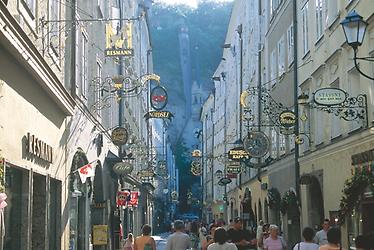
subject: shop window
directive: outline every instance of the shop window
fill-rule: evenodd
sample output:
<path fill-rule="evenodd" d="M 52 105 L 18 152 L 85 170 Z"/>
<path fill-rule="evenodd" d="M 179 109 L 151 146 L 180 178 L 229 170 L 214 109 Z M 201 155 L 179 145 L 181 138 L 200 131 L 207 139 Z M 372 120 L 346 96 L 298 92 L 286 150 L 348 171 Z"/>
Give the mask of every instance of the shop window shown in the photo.
<path fill-rule="evenodd" d="M 48 232 L 49 236 L 49 249 L 60 249 L 61 245 L 61 239 L 62 235 L 61 226 L 61 200 L 62 186 L 61 181 L 56 180 L 51 178 L 50 182 L 49 215 L 49 224 L 48 222 L 49 228 Z"/>
<path fill-rule="evenodd" d="M 308 22 L 308 16 L 309 2 L 307 1 L 305 5 L 303 7 L 301 11 L 302 15 L 302 29 L 303 47 L 303 55 L 306 55 L 309 51 L 309 43 L 308 38 L 309 40 L 309 36 L 308 29 L 309 31 Z"/>
<path fill-rule="evenodd" d="M 362 234 L 363 232 L 363 227 L 361 210 L 355 210 L 352 214 L 352 215 L 347 218 L 348 239 L 349 250 L 353 248 L 351 247 L 355 247 L 355 237 Z"/>
<path fill-rule="evenodd" d="M 27 249 L 30 244 L 30 229 L 28 226 L 31 218 L 30 214 L 31 208 L 29 204 L 30 198 L 29 172 L 15 167 L 10 167 L 6 166 L 6 192 L 8 196 L 7 201 L 8 205 L 5 210 L 4 214 L 5 226 L 4 249 Z"/>

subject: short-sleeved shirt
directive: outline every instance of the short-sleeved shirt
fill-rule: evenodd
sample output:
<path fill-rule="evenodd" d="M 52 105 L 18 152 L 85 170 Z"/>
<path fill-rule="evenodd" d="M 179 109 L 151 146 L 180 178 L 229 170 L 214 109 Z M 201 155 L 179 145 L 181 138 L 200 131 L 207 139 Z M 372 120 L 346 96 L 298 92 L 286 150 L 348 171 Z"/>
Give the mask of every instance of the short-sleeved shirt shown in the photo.
<path fill-rule="evenodd" d="M 227 242 L 221 245 L 217 243 L 214 243 L 208 246 L 207 250 L 236 250 L 238 249 L 236 245 L 233 243 L 229 243 Z"/>
<path fill-rule="evenodd" d="M 327 236 L 327 232 L 326 231 L 322 229 L 323 230 L 318 231 L 316 234 L 314 238 L 314 242 L 319 245 L 321 246 L 322 245 L 328 244 Z"/>
<path fill-rule="evenodd" d="M 318 250 L 319 246 L 317 244 L 308 242 L 301 242 L 297 244 L 296 244 L 293 249 L 294 250 Z"/>
<path fill-rule="evenodd" d="M 264 249 L 271 250 L 282 250 L 283 248 L 282 240 L 281 240 L 279 236 L 276 240 L 275 240 L 270 237 L 269 237 L 264 240 Z"/>
<path fill-rule="evenodd" d="M 191 248 L 191 241 L 189 235 L 186 234 L 181 232 L 176 232 L 169 236 L 169 237 L 167 241 L 166 248 L 164 249 L 169 250 L 185 250 Z"/>

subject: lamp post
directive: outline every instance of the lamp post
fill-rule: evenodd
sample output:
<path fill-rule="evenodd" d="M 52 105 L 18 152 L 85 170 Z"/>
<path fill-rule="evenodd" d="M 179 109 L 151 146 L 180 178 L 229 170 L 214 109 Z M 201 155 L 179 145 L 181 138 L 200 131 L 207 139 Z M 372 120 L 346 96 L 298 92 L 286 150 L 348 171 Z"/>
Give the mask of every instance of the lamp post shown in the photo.
<path fill-rule="evenodd" d="M 361 16 L 354 10 L 349 13 L 341 23 L 343 29 L 347 44 L 353 48 L 354 54 L 354 58 L 353 58 L 355 66 L 359 73 L 370 80 L 374 80 L 374 77 L 369 76 L 360 69 L 358 64 L 358 60 L 374 62 L 374 56 L 362 57 L 357 57 L 358 47 L 362 45 L 365 35 L 367 29 L 368 23 L 364 21 L 362 16 Z"/>

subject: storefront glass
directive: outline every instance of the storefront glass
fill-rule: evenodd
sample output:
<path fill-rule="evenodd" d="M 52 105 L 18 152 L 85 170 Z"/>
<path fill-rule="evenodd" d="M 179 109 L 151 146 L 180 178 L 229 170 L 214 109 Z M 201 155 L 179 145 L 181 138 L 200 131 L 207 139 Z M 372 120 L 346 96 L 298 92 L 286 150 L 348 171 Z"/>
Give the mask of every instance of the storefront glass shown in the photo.
<path fill-rule="evenodd" d="M 363 227 L 361 210 L 355 210 L 352 214 L 352 215 L 347 218 L 348 234 L 348 244 L 350 249 L 355 249 L 355 243 L 354 241 L 356 236 L 357 236 L 363 233 Z"/>

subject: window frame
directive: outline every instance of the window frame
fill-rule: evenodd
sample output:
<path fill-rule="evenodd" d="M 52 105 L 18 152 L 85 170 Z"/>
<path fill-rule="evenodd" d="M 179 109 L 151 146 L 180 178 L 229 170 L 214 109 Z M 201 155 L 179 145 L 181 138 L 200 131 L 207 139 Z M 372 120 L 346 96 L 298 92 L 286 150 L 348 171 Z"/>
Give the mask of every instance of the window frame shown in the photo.
<path fill-rule="evenodd" d="M 301 10 L 302 18 L 302 33 L 303 41 L 303 54 L 304 56 L 309 53 L 310 49 L 309 46 L 309 42 L 308 38 L 309 38 L 308 34 L 309 26 L 308 19 L 309 5 L 309 1 L 306 1 L 304 5 Z"/>

